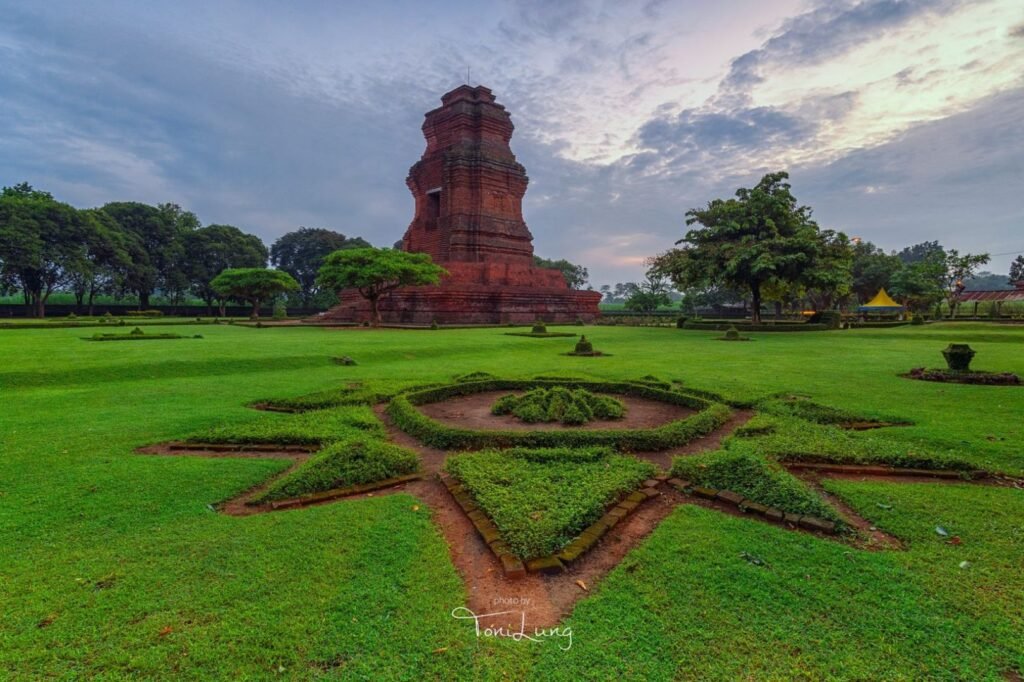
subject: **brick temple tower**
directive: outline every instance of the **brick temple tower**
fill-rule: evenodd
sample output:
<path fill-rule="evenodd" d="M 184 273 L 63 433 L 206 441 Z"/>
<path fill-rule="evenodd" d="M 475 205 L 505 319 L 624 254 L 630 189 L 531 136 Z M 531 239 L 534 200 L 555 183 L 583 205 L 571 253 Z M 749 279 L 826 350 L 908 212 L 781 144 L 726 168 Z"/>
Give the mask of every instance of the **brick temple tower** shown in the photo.
<path fill-rule="evenodd" d="M 428 253 L 451 274 L 437 287 L 411 287 L 395 291 L 379 304 L 384 322 L 426 324 L 436 319 L 441 324 L 530 322 L 538 318 L 551 322 L 588 321 L 599 315 L 600 293 L 569 289 L 560 271 L 533 266 L 532 236 L 522 217 L 522 202 L 529 180 L 508 145 L 514 128 L 509 115 L 487 87 L 462 85 L 442 96 L 442 106 L 427 113 L 422 129 L 428 145 L 422 157 L 410 170 L 406 182 L 415 199 L 415 214 L 402 240 L 403 250 Z M 369 319 L 369 306 L 354 290 L 339 292 L 340 303 L 323 316 L 324 320 L 358 322 Z"/>

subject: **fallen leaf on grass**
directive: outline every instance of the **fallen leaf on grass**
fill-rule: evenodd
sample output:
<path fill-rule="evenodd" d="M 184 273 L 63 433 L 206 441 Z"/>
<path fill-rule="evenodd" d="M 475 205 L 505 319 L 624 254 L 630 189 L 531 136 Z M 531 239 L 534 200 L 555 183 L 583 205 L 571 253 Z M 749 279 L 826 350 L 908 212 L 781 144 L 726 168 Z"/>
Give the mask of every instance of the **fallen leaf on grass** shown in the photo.
<path fill-rule="evenodd" d="M 47 627 L 53 623 L 59 615 L 55 613 L 51 613 L 37 623 L 37 628 L 43 628 Z"/>
<path fill-rule="evenodd" d="M 965 569 L 969 567 L 970 567 L 971 563 L 970 562 L 965 560 L 960 562 L 959 567 L 961 569 Z"/>
<path fill-rule="evenodd" d="M 946 544 L 954 545 L 958 546 L 962 544 L 962 539 L 958 536 L 954 536 L 948 540 Z"/>
<path fill-rule="evenodd" d="M 162 638 L 167 636 L 173 632 L 173 627 L 169 626 L 165 626 L 165 627 L 161 629 L 158 633 L 158 637 Z"/>
<path fill-rule="evenodd" d="M 411 507 L 412 511 L 417 512 L 419 511 L 420 507 L 419 505 L 414 505 Z"/>
<path fill-rule="evenodd" d="M 942 537 L 947 537 L 950 533 L 942 526 L 936 526 L 935 529 L 936 534 Z"/>
<path fill-rule="evenodd" d="M 876 503 L 876 507 L 887 510 L 890 510 L 894 507 L 890 504 Z"/>
<path fill-rule="evenodd" d="M 768 564 L 764 560 L 757 556 L 744 551 L 740 556 L 747 561 L 752 564 L 757 566 L 768 567 Z"/>
<path fill-rule="evenodd" d="M 440 654 L 445 652 L 450 648 L 448 647 L 442 647 L 434 650 L 433 651 L 434 654 Z"/>
<path fill-rule="evenodd" d="M 583 590 L 588 592 L 588 588 L 584 581 L 580 580 L 576 580 L 575 583 Z"/>

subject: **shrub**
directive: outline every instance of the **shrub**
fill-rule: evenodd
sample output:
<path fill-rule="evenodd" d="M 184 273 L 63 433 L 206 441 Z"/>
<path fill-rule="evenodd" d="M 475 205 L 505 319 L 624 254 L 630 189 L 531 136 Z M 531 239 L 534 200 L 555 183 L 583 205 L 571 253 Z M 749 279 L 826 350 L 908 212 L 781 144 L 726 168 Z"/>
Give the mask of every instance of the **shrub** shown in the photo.
<path fill-rule="evenodd" d="M 287 310 L 284 300 L 279 299 L 274 302 L 272 313 L 272 318 L 278 320 L 282 320 L 287 318 Z"/>
<path fill-rule="evenodd" d="M 495 376 L 490 373 L 479 371 L 456 376 L 455 381 L 460 383 L 495 379 Z"/>
<path fill-rule="evenodd" d="M 731 325 L 726 331 L 724 337 L 727 340 L 731 340 L 736 341 L 740 340 L 739 332 L 735 326 Z"/>
<path fill-rule="evenodd" d="M 574 323 L 577 326 L 585 326 L 585 322 L 584 321 L 581 317 L 577 317 Z"/>
<path fill-rule="evenodd" d="M 816 311 L 808 320 L 808 324 L 820 324 L 829 329 L 839 329 L 842 325 L 842 317 L 840 312 L 835 310 Z"/>
<path fill-rule="evenodd" d="M 546 324 L 542 320 L 538 320 L 533 323 L 531 333 L 536 334 L 546 334 L 547 332 Z"/>
<path fill-rule="evenodd" d="M 653 464 L 630 457 L 613 454 L 606 448 L 571 449 L 559 448 L 550 450 L 516 449 L 505 451 L 488 450 L 449 457 L 445 468 L 462 483 L 483 512 L 492 520 L 513 553 L 525 560 L 556 553 L 603 514 L 607 506 L 616 502 L 656 472 Z"/>
<path fill-rule="evenodd" d="M 684 316 L 679 316 L 676 321 L 676 329 L 683 329 L 688 319 Z"/>
<path fill-rule="evenodd" d="M 925 319 L 923 315 L 917 314 L 912 317 L 910 321 L 911 325 L 919 326 L 925 324 Z"/>
<path fill-rule="evenodd" d="M 431 331 L 432 330 L 438 330 L 439 328 L 438 322 L 437 322 L 436 318 L 432 320 L 430 326 Z"/>
<path fill-rule="evenodd" d="M 621 418 L 625 411 L 625 405 L 620 401 L 610 397 L 597 395 L 585 389 L 573 389 L 558 386 L 550 388 L 536 388 L 521 396 L 510 394 L 498 399 L 492 407 L 491 412 L 496 415 L 512 414 L 527 423 L 548 422 L 561 422 L 568 425 L 580 425 L 595 419 L 608 420 Z"/>
<path fill-rule="evenodd" d="M 419 460 L 413 452 L 395 445 L 371 438 L 354 438 L 333 443 L 327 446 L 299 468 L 276 481 L 254 502 L 265 502 L 296 497 L 308 494 L 373 482 L 413 473 L 419 469 Z"/>
<path fill-rule="evenodd" d="M 770 397 L 760 401 L 756 405 L 759 411 L 768 414 L 789 417 L 794 417 L 821 424 L 837 425 L 860 422 L 885 422 L 895 424 L 905 424 L 906 422 L 898 418 L 878 418 L 851 412 L 816 403 L 805 397 L 796 395 L 781 395 Z"/>
<path fill-rule="evenodd" d="M 136 326 L 130 333 L 132 335 L 142 335 L 145 333 L 144 332 L 140 327 Z"/>
<path fill-rule="evenodd" d="M 581 336 L 580 340 L 576 343 L 574 352 L 577 354 L 590 354 L 594 352 L 593 346 L 591 342 L 587 340 L 585 336 Z"/>
<path fill-rule="evenodd" d="M 740 332 L 799 332 L 824 331 L 829 329 L 826 325 L 817 323 L 801 322 L 800 323 L 770 324 L 734 323 Z M 715 322 L 704 322 L 686 321 L 683 325 L 683 329 L 692 330 L 721 331 L 725 330 L 723 323 Z"/>
<path fill-rule="evenodd" d="M 750 500 L 795 514 L 810 515 L 839 522 L 841 520 L 836 511 L 805 485 L 778 465 L 749 452 L 720 450 L 698 455 L 677 457 L 673 460 L 672 474 L 704 487 L 729 490 L 739 494 Z"/>

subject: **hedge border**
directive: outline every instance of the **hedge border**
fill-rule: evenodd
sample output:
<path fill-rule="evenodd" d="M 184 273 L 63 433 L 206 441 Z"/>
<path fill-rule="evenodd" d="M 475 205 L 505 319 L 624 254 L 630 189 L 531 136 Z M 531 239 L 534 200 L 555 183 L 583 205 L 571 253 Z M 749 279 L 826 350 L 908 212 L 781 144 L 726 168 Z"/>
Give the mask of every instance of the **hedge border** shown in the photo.
<path fill-rule="evenodd" d="M 728 323 L 697 322 L 685 321 L 681 328 L 685 330 L 724 331 L 730 325 L 735 326 L 739 332 L 800 332 L 825 331 L 833 329 L 825 324 L 811 323 L 758 324 Z"/>
<path fill-rule="evenodd" d="M 458 449 L 504 448 L 516 446 L 537 447 L 608 445 L 627 451 L 657 451 L 683 445 L 707 434 L 724 424 L 731 417 L 732 411 L 728 406 L 691 395 L 663 390 L 630 382 L 508 380 L 498 380 L 460 383 L 402 393 L 393 398 L 386 410 L 398 428 L 429 446 L 447 450 Z M 623 429 L 589 430 L 579 429 L 520 431 L 477 431 L 446 426 L 420 412 L 415 406 L 492 390 L 528 390 L 532 388 L 562 386 L 644 398 L 699 410 L 697 414 L 650 429 Z"/>

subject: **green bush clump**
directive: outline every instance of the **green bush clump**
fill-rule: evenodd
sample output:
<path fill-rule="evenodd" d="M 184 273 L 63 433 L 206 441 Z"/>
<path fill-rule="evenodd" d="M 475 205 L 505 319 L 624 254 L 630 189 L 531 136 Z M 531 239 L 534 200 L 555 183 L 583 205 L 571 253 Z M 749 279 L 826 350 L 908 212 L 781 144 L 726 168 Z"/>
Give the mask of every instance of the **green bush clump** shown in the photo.
<path fill-rule="evenodd" d="M 641 482 L 655 473 L 655 465 L 631 457 L 613 454 L 606 449 L 589 449 L 574 455 L 567 447 L 554 450 L 515 449 L 508 451 L 487 450 L 450 457 L 445 468 L 461 482 L 480 508 L 494 523 L 514 554 L 526 560 L 556 553 L 602 515 L 607 507 L 638 487 Z"/>
<path fill-rule="evenodd" d="M 647 451 L 662 450 L 685 444 L 714 430 L 726 422 L 732 413 L 726 405 L 676 391 L 667 391 L 631 382 L 603 382 L 579 380 L 569 380 L 559 383 L 566 387 L 641 397 L 700 410 L 697 414 L 655 428 L 643 429 L 576 429 L 521 431 L 483 430 L 479 431 L 447 426 L 432 419 L 416 409 L 416 405 L 442 401 L 454 397 L 492 390 L 527 390 L 540 387 L 550 387 L 553 382 L 538 380 L 494 380 L 460 384 L 456 383 L 404 393 L 393 398 L 388 407 L 388 413 L 398 427 L 428 445 L 443 449 L 503 447 L 574 447 L 594 445 L 606 445 L 629 451 Z"/>
<path fill-rule="evenodd" d="M 926 321 L 923 315 L 918 314 L 913 316 L 910 321 L 910 324 L 916 326 L 924 325 Z"/>
<path fill-rule="evenodd" d="M 370 408 L 365 406 L 348 406 L 293 414 L 265 414 L 246 422 L 226 424 L 194 434 L 188 440 L 193 442 L 250 444 L 255 443 L 299 445 L 315 445 L 369 434 L 382 438 L 386 435 L 384 427 Z"/>
<path fill-rule="evenodd" d="M 546 334 L 547 332 L 546 324 L 542 320 L 538 320 L 533 323 L 531 331 L 532 334 Z"/>
<path fill-rule="evenodd" d="M 373 438 L 354 438 L 329 444 L 302 466 L 273 483 L 263 494 L 252 502 L 259 503 L 297 497 L 308 494 L 379 481 L 416 472 L 419 467 L 419 460 L 413 451 Z"/>
<path fill-rule="evenodd" d="M 477 381 L 490 380 L 496 378 L 495 376 L 487 372 L 479 371 L 469 373 L 455 376 L 455 381 L 460 383 Z"/>
<path fill-rule="evenodd" d="M 492 407 L 491 412 L 496 415 L 512 414 L 527 423 L 560 422 L 569 425 L 579 425 L 595 420 L 609 420 L 622 418 L 625 412 L 625 406 L 622 401 L 606 396 L 597 395 L 585 389 L 573 389 L 557 386 L 550 388 L 536 388 L 521 396 L 510 394 L 498 399 Z"/>
<path fill-rule="evenodd" d="M 732 450 L 720 450 L 698 455 L 677 457 L 673 461 L 672 474 L 703 487 L 733 491 L 752 501 L 795 514 L 808 515 L 839 522 L 840 518 L 836 511 L 805 485 L 778 465 L 752 453 Z"/>
<path fill-rule="evenodd" d="M 740 332 L 800 332 L 823 331 L 830 329 L 825 324 L 805 322 L 793 323 L 766 323 L 754 324 L 746 322 L 744 323 L 732 323 Z M 723 323 L 715 322 L 695 322 L 689 320 L 683 323 L 683 329 L 692 330 L 724 331 Z"/>

